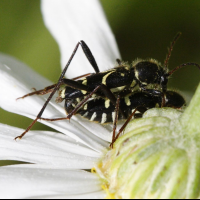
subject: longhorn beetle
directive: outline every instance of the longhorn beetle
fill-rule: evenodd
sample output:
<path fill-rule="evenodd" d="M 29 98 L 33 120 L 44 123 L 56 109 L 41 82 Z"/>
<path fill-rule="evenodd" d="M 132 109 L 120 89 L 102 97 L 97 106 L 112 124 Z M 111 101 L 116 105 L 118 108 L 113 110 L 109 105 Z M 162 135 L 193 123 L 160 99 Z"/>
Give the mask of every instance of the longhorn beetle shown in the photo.
<path fill-rule="evenodd" d="M 176 92 L 167 90 L 164 95 L 161 91 L 157 90 L 152 91 L 152 89 L 148 89 L 148 90 L 144 92 L 137 90 L 130 94 L 123 96 L 118 96 L 116 107 L 112 104 L 111 104 L 109 99 L 101 98 L 96 98 L 88 100 L 83 107 L 80 108 L 76 113 L 91 121 L 96 122 L 103 124 L 113 122 L 114 126 L 113 127 L 113 137 L 111 145 L 112 146 L 114 142 L 118 137 L 132 117 L 136 118 L 140 118 L 146 110 L 156 107 L 172 107 L 178 109 L 185 105 L 185 100 L 181 95 Z M 115 136 L 117 121 L 122 119 L 126 120 L 122 128 L 120 130 L 116 137 Z M 74 109 L 75 105 L 74 106 L 66 100 L 64 106 L 67 113 L 69 113 Z M 129 118 L 127 120 L 122 114 L 118 112 L 120 107 Z M 48 121 L 55 121 L 58 119 L 52 119 L 40 118 Z M 78 104 L 78 101 L 73 103 Z M 165 99 L 163 105 L 163 98 Z"/>
<path fill-rule="evenodd" d="M 165 104 L 163 105 L 162 106 L 163 100 L 163 96 L 161 91 L 155 90 L 153 95 L 151 95 L 151 93 L 139 91 L 135 91 L 131 94 L 127 95 L 123 97 L 119 96 L 120 97 L 120 101 L 119 106 L 126 114 L 126 116 L 130 116 L 135 109 L 136 107 L 138 112 L 133 116 L 137 118 L 141 117 L 143 113 L 147 110 L 151 108 L 158 107 L 166 107 L 181 108 L 184 104 L 185 106 L 185 101 L 183 97 L 179 94 L 177 92 L 171 91 L 168 90 L 164 95 L 165 100 Z M 84 117 L 91 121 L 97 122 L 103 124 L 111 122 L 114 122 L 115 116 L 115 107 L 114 105 L 109 103 L 109 99 L 100 98 L 96 98 L 88 101 L 83 107 L 78 110 L 76 114 L 79 114 Z M 65 105 L 65 109 L 67 113 L 70 113 L 72 108 L 68 104 L 66 100 Z M 118 115 L 118 120 L 123 119 L 124 119 L 124 117 L 120 112 Z"/>
<path fill-rule="evenodd" d="M 65 88 L 61 87 L 57 101 L 60 102 L 65 99 L 73 104 L 75 100 L 83 100 L 77 105 L 76 103 L 74 110 L 65 118 L 59 118 L 55 120 L 69 119 L 91 98 L 103 97 L 109 99 L 113 105 L 116 105 L 116 97 L 115 92 L 120 93 L 126 91 L 129 93 L 133 92 L 136 86 L 139 86 L 142 91 L 149 92 L 147 88 L 148 84 L 153 84 L 160 87 L 164 95 L 167 90 L 168 77 L 172 75 L 176 71 L 184 66 L 188 65 L 192 65 L 197 66 L 200 70 L 200 66 L 196 63 L 185 63 L 178 66 L 169 72 L 167 67 L 170 56 L 174 45 L 177 39 L 180 37 L 181 33 L 178 33 L 171 44 L 163 67 L 160 63 L 153 59 L 145 60 L 140 60 L 138 59 L 130 65 L 124 63 L 117 59 L 119 66 L 104 72 L 100 72 L 97 64 L 94 57 L 91 52 L 89 48 L 84 41 L 78 42 L 57 83 L 53 85 L 47 87 L 42 90 L 36 91 L 20 98 L 24 98 L 33 95 L 41 95 L 51 93 L 49 97 L 40 111 L 36 118 L 26 130 L 19 136 L 14 139 L 21 139 L 31 128 L 37 121 L 38 119 L 42 119 L 41 117 L 47 105 L 55 93 L 55 92 L 59 90 L 61 85 L 65 85 Z M 68 79 L 64 78 L 64 76 L 80 44 L 88 60 L 92 66 L 96 73 L 94 74 L 86 74 L 76 78 L 72 79 Z M 121 107 L 119 107 L 119 112 L 126 118 L 128 117 Z M 151 92 L 155 92 L 157 90 L 152 90 Z"/>
<path fill-rule="evenodd" d="M 103 124 L 111 122 L 114 124 L 113 129 L 113 137 L 111 147 L 115 141 L 119 136 L 126 126 L 132 117 L 136 118 L 140 118 L 146 110 L 156 107 L 172 107 L 178 109 L 185 105 L 185 100 L 181 95 L 176 92 L 167 90 L 164 95 L 161 91 L 155 90 L 153 91 L 149 89 L 145 92 L 139 91 L 135 91 L 131 94 L 124 96 L 125 97 L 118 96 L 118 102 L 115 107 L 114 105 L 109 103 L 109 99 L 100 98 L 96 98 L 88 101 L 84 106 L 77 111 L 77 113 L 91 121 L 94 121 Z M 115 138 L 116 125 L 118 120 L 127 119 L 120 113 L 117 112 L 120 107 L 125 113 L 129 117 L 120 130 Z M 69 106 L 67 100 L 65 103 L 65 109 L 67 113 L 70 113 L 72 108 Z M 164 105 L 163 102 L 163 97 L 164 99 Z"/>

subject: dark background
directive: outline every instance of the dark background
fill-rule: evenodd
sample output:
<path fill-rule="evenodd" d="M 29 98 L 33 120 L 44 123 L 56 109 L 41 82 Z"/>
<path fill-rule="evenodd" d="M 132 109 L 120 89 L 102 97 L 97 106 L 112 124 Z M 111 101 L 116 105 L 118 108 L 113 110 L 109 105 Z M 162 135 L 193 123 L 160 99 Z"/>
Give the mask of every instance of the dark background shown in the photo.
<path fill-rule="evenodd" d="M 154 58 L 163 63 L 166 56 L 169 45 L 178 31 L 182 31 L 182 35 L 176 44 L 169 63 L 169 68 L 172 69 L 181 63 L 190 62 L 195 62 L 200 63 L 200 0 L 178 0 L 174 1 L 166 0 L 159 1 L 155 0 L 101 0 L 104 9 L 111 27 L 116 37 L 123 60 L 131 62 L 136 58 Z M 15 57 L 24 62 L 36 71 L 52 81 L 56 82 L 60 74 L 60 56 L 57 44 L 43 24 L 42 16 L 40 10 L 40 0 L 0 0 L 0 52 L 6 53 Z M 193 94 L 199 82 L 200 73 L 197 68 L 191 66 L 185 68 L 174 74 L 172 79 L 170 79 L 169 87 Z M 0 123 L 4 123 L 21 128 L 26 128 L 32 120 L 9 113 L 0 109 Z M 38 123 L 33 129 L 46 130 L 45 126 Z"/>

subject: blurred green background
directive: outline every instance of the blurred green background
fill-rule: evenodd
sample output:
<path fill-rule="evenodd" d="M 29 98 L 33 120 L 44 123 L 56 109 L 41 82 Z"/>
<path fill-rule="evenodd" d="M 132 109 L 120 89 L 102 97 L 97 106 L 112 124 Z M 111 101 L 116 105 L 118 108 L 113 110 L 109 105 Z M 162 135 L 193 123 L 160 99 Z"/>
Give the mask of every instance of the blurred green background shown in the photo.
<path fill-rule="evenodd" d="M 178 0 L 174 1 L 170 0 L 142 0 L 101 0 L 104 9 L 111 27 L 116 37 L 123 60 L 130 62 L 136 58 L 154 58 L 163 63 L 167 53 L 167 49 L 170 43 L 179 30 L 183 33 L 181 37 L 175 46 L 172 56 L 169 63 L 170 70 L 181 63 L 190 62 L 195 62 L 200 63 L 200 0 Z M 0 0 L 0 51 L 13 56 L 24 62 L 36 71 L 53 82 L 57 81 L 60 74 L 60 56 L 57 44 L 44 26 L 40 10 L 40 0 Z M 193 94 L 198 84 L 200 76 L 200 72 L 195 67 L 191 66 L 185 68 L 174 74 L 172 79 L 170 79 L 169 87 Z M 0 122 L 25 129 L 30 124 L 31 120 L 25 118 L 14 114 L 8 113 L 0 108 Z M 38 123 L 32 128 L 39 130 L 48 130 L 45 126 Z"/>

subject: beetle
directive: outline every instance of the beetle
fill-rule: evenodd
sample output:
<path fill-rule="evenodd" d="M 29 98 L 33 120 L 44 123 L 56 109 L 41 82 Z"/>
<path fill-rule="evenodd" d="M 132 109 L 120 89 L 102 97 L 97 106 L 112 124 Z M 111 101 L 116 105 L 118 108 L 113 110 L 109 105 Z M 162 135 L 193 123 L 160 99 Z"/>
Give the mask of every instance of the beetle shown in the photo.
<path fill-rule="evenodd" d="M 121 133 L 125 128 L 129 121 L 133 118 L 141 118 L 146 110 L 157 107 L 159 108 L 164 107 L 171 107 L 177 109 L 179 109 L 186 105 L 184 98 L 177 92 L 168 90 L 164 93 L 159 90 L 149 89 L 143 91 L 137 90 L 130 94 L 124 94 L 124 96 L 115 94 L 118 96 L 117 101 L 115 106 L 111 103 L 109 99 L 100 97 L 101 98 L 96 98 L 88 100 L 85 104 L 75 112 L 90 121 L 100 123 L 100 124 L 113 123 L 113 137 L 112 141 L 111 146 L 112 147 L 114 143 Z M 74 98 L 73 103 L 66 98 L 64 106 L 67 114 L 71 113 L 79 102 Z M 126 120 L 116 137 L 115 134 L 116 128 L 118 120 Z M 42 118 L 42 120 L 51 121 L 55 121 L 65 119 L 65 118 L 50 119 Z M 119 112 L 119 108 L 124 111 L 127 117 L 125 117 Z"/>
<path fill-rule="evenodd" d="M 133 93 L 120 98 L 119 107 L 126 112 L 126 116 L 130 116 L 134 111 L 137 107 L 137 111 L 134 117 L 137 118 L 142 117 L 143 113 L 147 110 L 151 108 L 159 107 L 171 107 L 177 109 L 181 108 L 185 105 L 185 101 L 183 97 L 178 93 L 177 92 L 168 90 L 164 95 L 164 98 L 162 92 L 160 91 L 143 92 L 138 90 L 139 91 L 134 91 Z M 79 114 L 84 117 L 91 121 L 97 122 L 103 124 L 111 122 L 114 122 L 115 118 L 115 106 L 111 103 L 109 99 L 99 98 L 94 98 L 96 99 L 89 100 L 83 107 L 78 110 L 76 114 Z M 65 109 L 68 115 L 68 113 L 70 113 L 74 106 L 70 105 L 69 107 L 68 102 L 66 99 L 65 104 Z M 120 112 L 118 115 L 118 120 L 126 119 Z M 163 97 L 165 101 L 164 106 L 163 104 Z"/>
<path fill-rule="evenodd" d="M 130 65 L 117 59 L 118 65 L 119 66 L 101 73 L 92 53 L 86 43 L 83 41 L 78 42 L 57 83 L 53 85 L 47 87 L 42 90 L 32 92 L 20 98 L 23 98 L 34 95 L 43 95 L 49 93 L 51 93 L 44 105 L 39 113 L 36 118 L 22 135 L 15 138 L 16 139 L 21 139 L 30 129 L 42 115 L 47 105 L 57 90 L 59 91 L 59 95 L 56 102 L 60 102 L 64 100 L 68 100 L 68 102 L 74 103 L 75 100 L 77 100 L 76 106 L 72 112 L 65 118 L 59 118 L 62 119 L 70 119 L 77 111 L 80 108 L 91 98 L 97 98 L 101 97 L 109 99 L 114 106 L 116 105 L 116 94 L 121 92 L 128 91 L 127 93 L 131 93 L 135 90 L 137 85 L 142 91 L 148 91 L 148 85 L 155 85 L 154 87 L 159 86 L 163 94 L 167 92 L 167 88 L 168 78 L 176 71 L 184 66 L 188 65 L 192 65 L 197 66 L 200 70 L 200 66 L 196 63 L 185 63 L 180 65 L 169 72 L 167 67 L 170 56 L 174 45 L 177 39 L 180 37 L 181 33 L 178 33 L 174 39 L 171 45 L 166 59 L 163 66 L 157 61 L 153 59 L 143 60 L 137 59 Z M 79 46 L 81 46 L 88 60 L 92 66 L 96 73 L 91 74 L 87 74 L 71 79 L 63 78 Z M 121 107 L 119 107 L 119 112 L 126 118 L 128 117 Z M 152 90 L 153 93 L 157 90 Z"/>
<path fill-rule="evenodd" d="M 168 90 L 164 93 L 158 90 L 150 89 L 144 92 L 140 91 L 135 91 L 131 94 L 127 95 L 123 97 L 118 96 L 116 106 L 110 103 L 110 100 L 102 98 L 89 100 L 82 108 L 78 110 L 76 114 L 79 114 L 85 118 L 91 121 L 103 124 L 113 122 L 113 137 L 112 142 L 110 146 L 112 147 L 114 143 L 121 133 L 125 128 L 129 121 L 133 118 L 141 118 L 146 110 L 157 107 L 159 108 L 162 107 L 171 107 L 177 109 L 179 109 L 186 105 L 184 98 L 177 92 Z M 118 120 L 126 120 L 124 124 L 119 131 L 119 132 L 115 137 L 115 133 Z M 67 113 L 71 111 L 71 105 L 69 107 L 66 99 L 65 105 L 65 109 Z M 123 110 L 128 118 L 124 118 L 124 116 L 118 111 L 120 107 Z"/>

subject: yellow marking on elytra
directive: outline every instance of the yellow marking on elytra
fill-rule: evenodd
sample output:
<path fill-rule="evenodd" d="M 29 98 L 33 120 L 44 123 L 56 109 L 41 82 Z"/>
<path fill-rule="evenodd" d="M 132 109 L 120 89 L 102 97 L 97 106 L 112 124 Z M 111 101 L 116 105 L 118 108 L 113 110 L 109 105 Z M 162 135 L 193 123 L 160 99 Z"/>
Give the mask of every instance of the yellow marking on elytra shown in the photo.
<path fill-rule="evenodd" d="M 115 92 L 122 91 L 125 87 L 126 86 L 123 86 L 119 87 L 113 88 L 112 87 L 111 92 Z"/>
<path fill-rule="evenodd" d="M 129 70 L 129 66 L 125 66 L 125 69 L 128 70 Z"/>
<path fill-rule="evenodd" d="M 137 110 L 135 113 L 136 114 L 140 114 L 141 112 Z M 132 109 L 132 114 L 135 110 L 136 109 Z"/>
<path fill-rule="evenodd" d="M 83 85 L 87 85 L 87 79 L 84 79 L 82 83 Z"/>
<path fill-rule="evenodd" d="M 130 87 L 132 87 L 136 85 L 136 81 L 134 80 L 133 80 Z"/>
<path fill-rule="evenodd" d="M 124 77 L 126 75 L 123 73 L 121 73 L 121 76 Z"/>
<path fill-rule="evenodd" d="M 87 112 L 82 116 L 85 117 L 88 115 L 88 112 Z"/>
<path fill-rule="evenodd" d="M 94 112 L 90 120 L 91 121 L 95 121 L 93 120 L 97 117 L 97 113 L 95 112 Z"/>
<path fill-rule="evenodd" d="M 83 90 L 80 91 L 84 94 L 87 94 L 87 91 Z"/>
<path fill-rule="evenodd" d="M 87 85 L 87 79 L 85 79 L 87 78 L 83 79 L 82 83 L 83 85 Z M 84 95 L 87 94 L 87 91 L 83 90 L 81 90 L 81 91 Z"/>
<path fill-rule="evenodd" d="M 106 100 L 105 101 L 105 108 L 109 108 L 110 106 L 110 100 L 108 99 Z"/>
<path fill-rule="evenodd" d="M 60 96 L 62 96 L 60 97 L 64 99 L 65 97 L 65 93 L 66 89 L 63 89 L 61 92 Z"/>
<path fill-rule="evenodd" d="M 106 84 L 106 80 L 110 74 L 114 73 L 116 71 L 114 70 L 110 72 L 105 75 L 102 79 L 102 82 L 105 86 Z"/>
<path fill-rule="evenodd" d="M 116 113 L 117 112 L 112 112 L 112 117 L 113 123 L 115 121 Z"/>
<path fill-rule="evenodd" d="M 139 81 L 139 75 L 138 71 L 135 71 L 135 76 Z"/>
<path fill-rule="evenodd" d="M 126 96 L 125 98 L 125 102 L 127 106 L 130 106 L 131 104 L 129 96 Z"/>
<path fill-rule="evenodd" d="M 79 104 L 80 102 L 80 98 L 78 98 L 76 99 Z"/>
<path fill-rule="evenodd" d="M 88 106 L 88 104 L 85 104 L 83 108 L 85 110 L 87 110 Z"/>
<path fill-rule="evenodd" d="M 102 124 L 106 122 L 107 120 L 107 114 L 105 113 L 102 114 L 102 118 L 101 122 Z"/>

